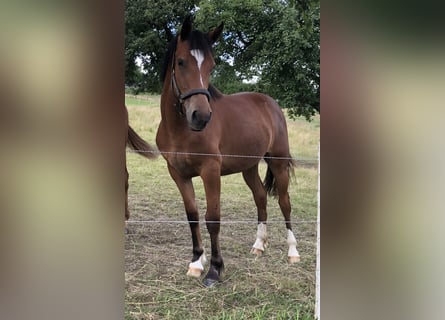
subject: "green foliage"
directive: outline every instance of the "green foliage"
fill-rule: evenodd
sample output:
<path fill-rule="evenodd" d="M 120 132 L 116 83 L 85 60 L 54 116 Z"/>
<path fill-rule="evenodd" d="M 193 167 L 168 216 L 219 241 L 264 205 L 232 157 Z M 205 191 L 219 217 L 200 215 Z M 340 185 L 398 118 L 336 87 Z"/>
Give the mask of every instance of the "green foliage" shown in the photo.
<path fill-rule="evenodd" d="M 239 0 L 200 1 L 200 9 L 196 15 L 196 23 L 204 30 L 223 21 L 225 25 L 225 31 L 224 36 L 217 48 L 217 54 L 227 64 L 230 60 L 233 70 L 231 75 L 236 74 L 235 80 L 248 80 L 255 76 L 259 79 L 254 89 L 268 94 L 277 99 L 281 106 L 289 109 L 289 115 L 293 117 L 302 115 L 309 119 L 315 112 L 315 108 L 319 108 L 320 61 L 319 54 L 319 34 L 320 30 L 319 17 L 319 1 Z M 221 77 L 226 78 L 227 68 L 225 67 L 217 69 Z"/>
<path fill-rule="evenodd" d="M 282 106 L 289 108 L 289 116 L 296 116 L 303 115 L 308 117 L 314 114 L 315 108 L 319 108 L 320 63 L 319 48 L 319 3 L 308 2 L 303 6 L 303 2 L 295 2 L 295 6 L 290 6 L 283 10 L 283 15 L 274 29 L 264 37 L 264 46 L 261 54 L 257 55 L 257 63 L 264 66 L 259 87 L 265 89 L 270 95 L 278 99 Z"/>
<path fill-rule="evenodd" d="M 193 13 L 199 0 L 126 0 L 125 17 L 126 32 L 125 47 L 125 69 L 126 85 L 133 88 L 135 92 L 145 91 L 150 92 L 160 92 L 161 88 L 160 79 L 160 71 L 167 43 L 174 37 L 175 31 L 189 13 Z M 138 72 L 138 68 L 135 62 L 137 58 L 141 59 L 145 73 Z"/>
<path fill-rule="evenodd" d="M 237 75 L 235 71 L 234 67 L 230 66 L 227 62 L 221 61 L 216 65 L 215 69 L 214 74 L 211 81 L 213 85 L 223 92 L 227 94 L 246 91 L 256 91 L 257 85 L 255 84 L 243 82 L 242 78 Z"/>
<path fill-rule="evenodd" d="M 320 63 L 319 49 L 320 19 L 319 1 L 311 0 L 197 0 L 162 1 L 144 0 L 126 0 L 126 35 L 126 84 L 131 87 L 151 92 L 160 92 L 159 72 L 167 42 L 171 39 L 187 14 L 196 12 L 194 26 L 198 29 L 206 31 L 222 22 L 225 24 L 223 36 L 216 46 L 216 66 L 213 81 L 214 85 L 226 93 L 242 91 L 258 91 L 266 93 L 277 99 L 282 107 L 288 108 L 290 117 L 305 116 L 308 120 L 319 107 Z M 147 74 L 138 74 L 134 61 L 136 57 L 142 58 Z M 258 79 L 254 84 L 245 83 L 253 79 Z"/>

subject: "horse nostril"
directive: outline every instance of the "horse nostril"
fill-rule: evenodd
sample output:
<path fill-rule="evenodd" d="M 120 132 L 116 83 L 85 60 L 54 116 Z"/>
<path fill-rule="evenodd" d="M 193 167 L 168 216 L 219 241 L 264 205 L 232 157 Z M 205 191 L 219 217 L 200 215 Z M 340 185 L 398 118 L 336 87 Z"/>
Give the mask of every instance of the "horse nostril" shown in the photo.
<path fill-rule="evenodd" d="M 202 113 L 197 110 L 196 110 L 192 112 L 191 117 L 191 123 L 193 126 L 193 130 L 197 130 L 199 131 L 205 128 L 208 122 L 210 121 L 211 117 L 211 112 L 207 113 Z"/>
<path fill-rule="evenodd" d="M 197 111 L 195 111 L 197 110 L 193 111 L 192 116 L 192 120 L 193 122 L 197 121 Z"/>
<path fill-rule="evenodd" d="M 196 121 L 200 123 L 206 123 L 210 120 L 211 116 L 211 113 L 207 114 L 199 112 L 199 111 L 196 110 L 192 112 L 192 121 Z"/>

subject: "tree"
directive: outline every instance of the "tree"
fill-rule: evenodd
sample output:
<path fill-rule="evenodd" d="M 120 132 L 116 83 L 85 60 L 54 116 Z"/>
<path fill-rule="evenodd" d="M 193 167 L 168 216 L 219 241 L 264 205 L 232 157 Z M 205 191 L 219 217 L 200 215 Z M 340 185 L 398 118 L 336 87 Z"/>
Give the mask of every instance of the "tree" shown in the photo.
<path fill-rule="evenodd" d="M 282 18 L 275 28 L 265 35 L 262 54 L 258 55 L 257 63 L 265 66 L 262 71 L 260 84 L 271 95 L 277 98 L 282 106 L 288 107 L 292 116 L 302 115 L 309 117 L 319 110 L 320 63 L 319 30 L 319 4 L 312 2 L 306 2 L 300 1 L 286 7 Z M 311 3 L 315 7 L 310 7 Z"/>
<path fill-rule="evenodd" d="M 215 58 L 217 64 L 212 82 L 225 93 L 244 90 L 252 90 L 264 92 L 277 99 L 281 106 L 288 108 L 291 116 L 302 115 L 309 119 L 319 107 L 319 93 L 320 75 L 319 48 L 320 21 L 319 0 L 180 0 L 176 1 L 168 0 L 126 0 L 126 84 L 146 91 L 160 92 L 159 72 L 167 43 L 173 38 L 177 28 L 181 25 L 186 15 L 196 13 L 194 26 L 198 29 L 206 31 L 223 21 L 225 25 L 224 34 L 217 45 Z M 135 62 L 136 57 L 141 58 L 146 74 L 139 74 Z"/>
<path fill-rule="evenodd" d="M 201 25 L 201 29 L 205 29 L 224 21 L 225 25 L 224 37 L 218 46 L 217 53 L 225 64 L 230 63 L 233 69 L 229 74 L 237 81 L 246 81 L 254 78 L 258 79 L 254 90 L 266 93 L 277 99 L 281 106 L 289 109 L 289 114 L 294 117 L 302 115 L 309 119 L 319 108 L 320 63 L 319 46 L 320 22 L 319 1 L 304 0 L 300 1 L 260 0 L 205 0 L 200 2 L 200 9 L 197 13 L 196 22 Z M 224 78 L 228 69 L 224 64 L 223 68 L 217 68 L 218 76 Z M 224 87 L 220 88 L 225 91 Z"/>
<path fill-rule="evenodd" d="M 160 92 L 161 88 L 160 79 L 160 70 L 167 44 L 174 36 L 177 28 L 183 21 L 188 14 L 193 13 L 199 0 L 126 0 L 125 17 L 125 23 L 126 27 L 125 36 L 125 75 L 126 85 L 131 87 L 136 91 Z M 136 64 L 136 57 L 141 60 L 144 73 L 140 72 L 139 68 Z"/>

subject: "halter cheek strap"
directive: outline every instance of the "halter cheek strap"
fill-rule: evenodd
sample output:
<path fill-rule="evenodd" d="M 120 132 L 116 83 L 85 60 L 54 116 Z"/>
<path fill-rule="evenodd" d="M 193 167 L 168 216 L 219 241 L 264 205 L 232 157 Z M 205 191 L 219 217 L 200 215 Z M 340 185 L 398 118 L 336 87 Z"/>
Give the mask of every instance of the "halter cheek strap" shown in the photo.
<path fill-rule="evenodd" d="M 209 102 L 210 100 L 210 92 L 206 89 L 201 88 L 199 89 L 193 89 L 185 93 L 181 93 L 176 81 L 174 65 L 175 58 L 174 54 L 173 58 L 171 70 L 172 70 L 172 74 L 171 76 L 172 82 L 172 86 L 174 90 L 175 95 L 178 100 L 178 103 L 176 103 L 176 108 L 178 112 L 181 116 L 184 116 L 183 108 L 183 104 L 185 100 L 193 96 L 193 95 L 202 94 L 206 96 Z"/>

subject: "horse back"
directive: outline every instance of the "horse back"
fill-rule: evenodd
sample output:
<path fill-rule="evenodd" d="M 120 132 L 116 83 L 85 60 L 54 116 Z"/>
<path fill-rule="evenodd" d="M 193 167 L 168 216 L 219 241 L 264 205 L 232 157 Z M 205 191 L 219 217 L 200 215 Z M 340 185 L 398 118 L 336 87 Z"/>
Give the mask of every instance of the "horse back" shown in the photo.
<path fill-rule="evenodd" d="M 215 115 L 220 118 L 223 123 L 228 124 L 233 124 L 233 126 L 241 127 L 252 126 L 250 129 L 263 129 L 267 128 L 273 135 L 280 135 L 287 132 L 286 121 L 282 110 L 276 101 L 271 97 L 262 93 L 246 92 L 242 92 L 229 95 L 225 95 L 218 100 L 215 101 Z"/>
<path fill-rule="evenodd" d="M 213 120 L 220 121 L 221 131 L 221 149 L 230 149 L 237 148 L 237 150 L 227 150 L 227 152 L 250 153 L 256 155 L 263 156 L 267 153 L 281 154 L 287 157 L 289 152 L 286 121 L 282 110 L 276 101 L 268 95 L 257 93 L 244 92 L 230 95 L 224 95 L 219 99 L 215 101 L 212 107 L 215 114 Z"/>

